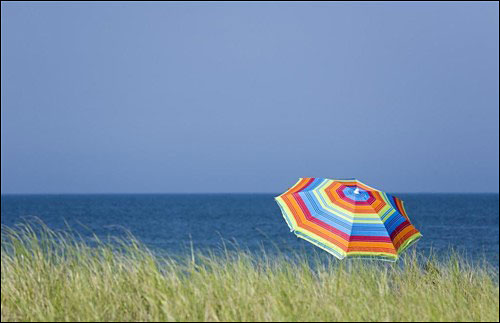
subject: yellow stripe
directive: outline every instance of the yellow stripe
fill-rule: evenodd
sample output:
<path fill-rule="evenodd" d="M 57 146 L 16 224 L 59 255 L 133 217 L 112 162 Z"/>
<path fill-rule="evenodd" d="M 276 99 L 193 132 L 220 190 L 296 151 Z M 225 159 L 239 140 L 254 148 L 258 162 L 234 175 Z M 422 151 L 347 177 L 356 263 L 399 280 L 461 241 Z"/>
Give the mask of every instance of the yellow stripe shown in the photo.
<path fill-rule="evenodd" d="M 311 236 L 311 239 L 312 239 L 316 240 L 334 250 L 345 257 L 346 253 L 346 252 L 337 246 L 319 236 L 316 235 L 308 231 L 304 231 L 304 230 L 299 229 L 295 231 L 297 231 L 301 233 L 306 237 Z M 336 256 L 336 255 L 331 253 L 328 249 L 326 249 L 322 246 L 316 243 L 312 240 L 306 239 L 305 237 L 298 235 L 296 236 L 300 238 L 301 238 L 328 252 L 333 255 Z M 344 258 L 339 258 L 342 259 Z"/>
<path fill-rule="evenodd" d="M 406 240 L 403 244 L 401 244 L 397 251 L 398 255 L 404 251 L 415 242 L 422 237 L 422 234 L 419 232 L 417 232 Z"/>
<path fill-rule="evenodd" d="M 387 258 L 392 258 L 394 262 L 395 261 L 398 259 L 398 256 L 393 254 L 381 252 L 359 252 L 355 251 L 357 252 L 348 252 L 346 256 L 349 258 L 349 257 L 364 256 L 369 256 L 374 257 L 379 256 L 383 256 Z"/>

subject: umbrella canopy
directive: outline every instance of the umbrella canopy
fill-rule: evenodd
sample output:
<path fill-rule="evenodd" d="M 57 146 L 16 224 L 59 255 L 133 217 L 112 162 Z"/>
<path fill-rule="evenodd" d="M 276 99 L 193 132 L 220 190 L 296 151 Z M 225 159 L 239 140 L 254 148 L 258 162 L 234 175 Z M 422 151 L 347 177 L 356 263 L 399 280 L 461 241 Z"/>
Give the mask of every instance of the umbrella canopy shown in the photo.
<path fill-rule="evenodd" d="M 410 222 L 403 203 L 400 199 L 371 187 L 355 179 L 336 180 L 320 178 L 301 178 L 296 184 L 287 191 L 275 198 L 290 229 L 300 238 L 304 239 L 325 250 L 340 259 L 347 257 L 363 258 L 367 257 L 391 261 L 396 261 L 402 252 L 421 237 L 420 233 Z"/>

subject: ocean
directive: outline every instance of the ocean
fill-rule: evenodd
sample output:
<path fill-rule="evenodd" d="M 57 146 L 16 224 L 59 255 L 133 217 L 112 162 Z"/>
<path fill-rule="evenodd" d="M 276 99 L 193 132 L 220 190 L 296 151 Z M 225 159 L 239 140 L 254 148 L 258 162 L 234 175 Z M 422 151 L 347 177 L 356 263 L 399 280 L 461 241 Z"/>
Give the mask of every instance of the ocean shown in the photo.
<path fill-rule="evenodd" d="M 12 227 L 19 223 L 40 219 L 49 227 L 56 230 L 65 229 L 68 225 L 84 237 L 91 237 L 93 233 L 103 239 L 110 236 L 123 237 L 129 232 L 154 251 L 163 254 L 178 255 L 189 251 L 191 246 L 198 250 L 221 250 L 223 244 L 253 251 L 275 252 L 278 248 L 282 253 L 323 251 L 296 237 L 289 230 L 274 199 L 274 194 L 102 194 L 98 195 L 1 195 L 1 224 Z M 438 256 L 446 255 L 452 248 L 474 261 L 485 259 L 498 268 L 499 262 L 499 194 L 394 194 L 405 201 L 406 210 L 412 222 L 423 235 L 415 248 L 425 253 L 432 252 Z"/>

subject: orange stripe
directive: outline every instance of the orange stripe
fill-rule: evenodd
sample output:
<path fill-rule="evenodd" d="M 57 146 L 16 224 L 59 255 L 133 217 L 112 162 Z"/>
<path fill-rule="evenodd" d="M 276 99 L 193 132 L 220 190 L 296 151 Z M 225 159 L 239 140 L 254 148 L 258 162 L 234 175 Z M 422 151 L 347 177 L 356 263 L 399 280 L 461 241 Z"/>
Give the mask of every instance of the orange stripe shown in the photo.
<path fill-rule="evenodd" d="M 285 194 L 290 194 L 295 193 L 301 190 L 310 183 L 313 179 L 311 178 L 303 178 L 299 183 L 287 191 Z"/>
<path fill-rule="evenodd" d="M 335 192 L 334 196 L 329 196 L 333 201 L 334 203 L 343 208 L 355 213 L 374 213 L 374 212 L 373 208 L 369 205 L 354 205 L 346 201 L 345 201 Z"/>
<path fill-rule="evenodd" d="M 414 228 L 403 236 L 398 242 L 399 243 L 395 243 L 396 250 L 398 250 L 403 243 L 414 235 L 420 232 Z"/>
<path fill-rule="evenodd" d="M 400 232 L 399 232 L 393 240 L 393 242 L 395 246 L 399 246 L 401 244 L 398 244 L 400 240 L 404 238 L 406 234 L 412 230 L 415 230 L 414 226 L 410 224 L 406 227 Z M 396 248 L 397 250 L 397 247 Z"/>
<path fill-rule="evenodd" d="M 358 241 L 351 241 L 349 244 L 349 248 L 352 247 L 366 247 L 383 248 L 394 249 L 393 244 L 391 243 L 378 242 Z"/>
<path fill-rule="evenodd" d="M 409 218 L 406 212 L 403 201 L 398 199 L 399 202 L 401 206 L 401 210 L 406 219 L 409 221 Z"/>
<path fill-rule="evenodd" d="M 373 203 L 372 205 L 377 213 L 379 213 L 381 209 L 383 209 L 387 204 L 380 194 L 379 192 L 375 191 L 371 191 L 372 194 L 379 203 L 378 203 L 375 207 Z"/>

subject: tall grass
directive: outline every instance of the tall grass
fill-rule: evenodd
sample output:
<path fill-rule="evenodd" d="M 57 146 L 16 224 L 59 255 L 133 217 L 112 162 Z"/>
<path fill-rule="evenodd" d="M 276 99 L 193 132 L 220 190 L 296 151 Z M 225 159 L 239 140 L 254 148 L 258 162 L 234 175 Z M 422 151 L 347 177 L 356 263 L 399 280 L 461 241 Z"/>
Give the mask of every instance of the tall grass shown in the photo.
<path fill-rule="evenodd" d="M 57 233 L 46 228 L 36 232 L 29 226 L 24 226 L 14 229 L 2 227 L 1 256 L 1 321 L 499 321 L 499 299 L 498 274 L 484 265 L 469 265 L 454 256 L 444 262 L 424 258 L 411 253 L 398 264 L 379 263 L 364 261 L 321 261 L 298 256 L 292 258 L 281 255 L 257 257 L 243 251 L 209 255 L 193 254 L 182 260 L 155 256 L 146 248 L 132 238 L 122 242 L 89 244 L 70 233 Z"/>

